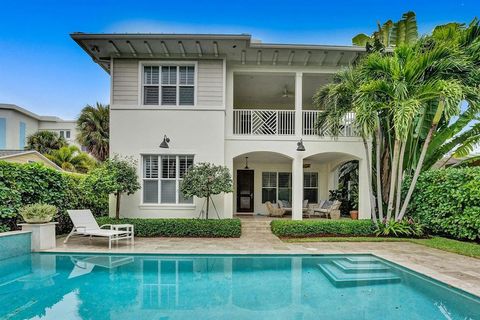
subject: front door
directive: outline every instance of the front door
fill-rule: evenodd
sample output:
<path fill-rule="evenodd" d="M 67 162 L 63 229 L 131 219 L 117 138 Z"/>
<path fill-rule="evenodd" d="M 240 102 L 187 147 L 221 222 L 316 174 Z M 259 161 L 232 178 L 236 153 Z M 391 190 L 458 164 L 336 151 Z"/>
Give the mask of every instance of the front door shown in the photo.
<path fill-rule="evenodd" d="M 254 196 L 254 170 L 237 170 L 237 212 L 253 212 Z"/>

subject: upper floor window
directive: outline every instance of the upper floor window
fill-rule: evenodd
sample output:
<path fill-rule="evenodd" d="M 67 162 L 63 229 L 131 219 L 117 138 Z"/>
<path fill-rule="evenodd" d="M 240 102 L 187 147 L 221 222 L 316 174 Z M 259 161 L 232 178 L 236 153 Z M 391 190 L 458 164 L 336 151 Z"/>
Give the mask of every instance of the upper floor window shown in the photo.
<path fill-rule="evenodd" d="M 66 139 L 70 139 L 71 135 L 71 134 L 70 130 L 60 130 L 59 134 L 60 136 L 61 137 Z"/>
<path fill-rule="evenodd" d="M 182 65 L 178 66 L 174 65 L 154 66 L 145 65 L 143 68 L 143 78 L 142 82 L 143 94 L 143 105 L 150 105 L 177 106 L 193 106 L 195 99 L 195 66 L 191 65 Z"/>

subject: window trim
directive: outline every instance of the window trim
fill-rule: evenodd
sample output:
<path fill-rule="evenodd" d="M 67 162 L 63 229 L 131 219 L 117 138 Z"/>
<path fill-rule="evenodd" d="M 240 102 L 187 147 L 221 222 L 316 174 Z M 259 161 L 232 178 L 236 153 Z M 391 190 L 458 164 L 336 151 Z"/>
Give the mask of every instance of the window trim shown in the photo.
<path fill-rule="evenodd" d="M 282 189 L 282 190 L 286 189 L 290 190 L 290 197 L 294 196 L 293 195 L 292 174 L 292 172 L 286 171 L 262 171 L 262 175 L 261 194 L 261 198 L 262 204 L 265 204 L 263 197 L 263 189 L 275 189 L 275 198 L 276 198 L 275 202 L 276 204 L 280 200 L 278 196 L 279 194 L 279 190 Z M 264 187 L 263 184 L 263 174 L 266 173 L 275 173 L 276 181 L 275 187 Z M 289 174 L 290 178 L 290 184 L 289 188 L 281 187 L 279 185 L 280 180 L 279 178 L 280 174 Z"/>
<path fill-rule="evenodd" d="M 138 105 L 144 108 L 160 107 L 166 109 L 185 109 L 192 108 L 197 106 L 198 78 L 198 61 L 180 61 L 158 60 L 140 60 L 138 70 Z M 161 100 L 161 90 L 162 86 L 161 79 L 161 66 L 177 66 L 176 105 L 162 105 Z M 179 84 L 180 79 L 179 74 L 179 66 L 194 66 L 194 101 L 193 105 L 179 105 L 179 86 L 184 86 Z M 143 71 L 145 66 L 159 66 L 159 100 L 158 104 L 144 104 L 144 76 Z M 191 85 L 184 85 L 186 86 L 193 86 Z"/>
<path fill-rule="evenodd" d="M 141 153 L 140 156 L 140 167 L 139 165 L 141 184 L 140 207 L 162 207 L 166 208 L 170 207 L 181 208 L 195 208 L 195 200 L 192 196 L 192 203 L 179 203 L 180 195 L 179 185 L 182 179 L 180 177 L 180 157 L 185 156 L 189 156 L 193 158 L 193 166 L 195 163 L 195 154 L 173 153 L 160 153 L 162 154 L 154 153 Z M 176 181 L 175 197 L 176 201 L 175 203 L 161 203 L 161 180 L 169 181 Z M 144 164 L 144 156 L 153 156 L 158 158 L 158 178 L 144 178 L 144 172 L 145 169 Z M 157 181 L 158 187 L 158 197 L 156 203 L 144 203 L 144 181 Z M 162 178 L 162 157 L 167 157 L 175 157 L 175 166 L 176 164 L 175 173 L 176 178 Z"/>
<path fill-rule="evenodd" d="M 303 187 L 302 185 L 303 198 L 305 198 L 305 189 L 316 190 L 317 200 L 317 204 L 319 200 L 319 178 L 320 176 L 318 172 L 316 171 L 304 171 L 303 174 Z M 315 174 L 316 176 L 316 187 L 306 187 L 305 184 L 305 174 Z"/>

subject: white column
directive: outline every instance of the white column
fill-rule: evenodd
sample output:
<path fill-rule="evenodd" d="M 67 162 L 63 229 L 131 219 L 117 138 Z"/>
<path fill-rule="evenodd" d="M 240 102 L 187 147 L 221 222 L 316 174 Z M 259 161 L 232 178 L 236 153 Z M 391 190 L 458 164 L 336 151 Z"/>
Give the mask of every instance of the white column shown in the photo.
<path fill-rule="evenodd" d="M 294 160 L 293 158 L 292 165 L 292 220 L 302 220 L 303 214 L 302 216 L 303 196 L 303 161 L 302 156 L 299 151 Z"/>
<path fill-rule="evenodd" d="M 226 218 L 233 218 L 233 192 L 224 195 L 224 212 L 223 217 Z M 234 175 L 233 166 L 233 160 L 230 156 L 226 156 L 225 161 L 225 165 L 229 170 L 232 176 L 232 180 Z"/>
<path fill-rule="evenodd" d="M 369 189 L 369 184 L 367 172 L 368 172 L 369 168 L 367 168 L 366 160 L 360 160 L 359 163 L 359 219 L 367 219 L 371 218 L 371 206 L 370 199 L 371 195 Z"/>
<path fill-rule="evenodd" d="M 302 75 L 304 75 L 300 72 L 296 72 L 295 77 L 295 135 L 299 138 L 299 140 L 302 135 L 302 129 L 303 131 L 302 124 L 302 91 L 303 93 L 302 84 Z"/>
<path fill-rule="evenodd" d="M 225 102 L 226 113 L 225 132 L 227 137 L 233 135 L 233 119 L 234 97 L 234 75 L 232 71 L 228 70 L 226 72 L 226 88 L 225 93 L 226 97 Z"/>

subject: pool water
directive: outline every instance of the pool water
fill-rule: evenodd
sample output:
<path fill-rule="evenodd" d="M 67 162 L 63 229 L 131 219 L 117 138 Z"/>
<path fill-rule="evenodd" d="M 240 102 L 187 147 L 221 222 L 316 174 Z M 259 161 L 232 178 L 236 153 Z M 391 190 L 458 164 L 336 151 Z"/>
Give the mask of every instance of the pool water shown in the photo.
<path fill-rule="evenodd" d="M 294 320 L 325 319 L 480 319 L 480 299 L 373 256 L 367 255 L 238 256 L 164 255 L 92 255 L 30 254 L 0 261 L 0 319 L 147 319 L 151 320 L 198 319 L 290 319 Z"/>

